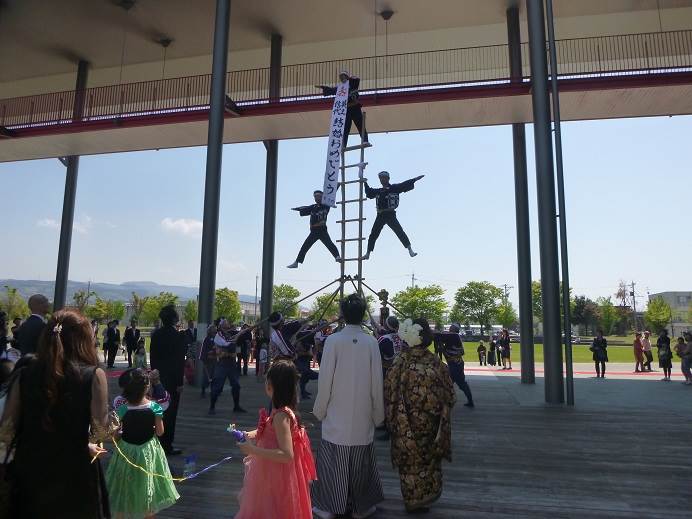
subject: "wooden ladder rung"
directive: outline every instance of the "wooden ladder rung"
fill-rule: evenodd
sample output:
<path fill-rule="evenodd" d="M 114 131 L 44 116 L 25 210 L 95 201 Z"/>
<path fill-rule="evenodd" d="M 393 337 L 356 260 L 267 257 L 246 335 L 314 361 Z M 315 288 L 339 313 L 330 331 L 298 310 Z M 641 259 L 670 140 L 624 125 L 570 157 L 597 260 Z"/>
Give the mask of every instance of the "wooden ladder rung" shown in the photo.
<path fill-rule="evenodd" d="M 367 180 L 366 178 L 362 178 L 362 179 L 347 181 L 340 181 L 339 184 L 341 185 L 345 185 L 363 182 L 367 182 Z"/>
<path fill-rule="evenodd" d="M 355 222 L 364 221 L 368 219 L 364 217 L 365 218 L 355 218 L 343 220 L 337 220 L 336 222 L 337 224 L 344 223 Z"/>
<path fill-rule="evenodd" d="M 364 238 L 356 238 L 340 239 L 339 239 L 335 241 L 339 243 L 342 242 L 350 242 L 359 241 L 363 241 L 367 238 L 362 237 Z"/>
<path fill-rule="evenodd" d="M 352 151 L 371 147 L 373 145 L 372 144 L 368 142 L 364 142 L 364 143 L 352 146 L 347 147 L 342 150 L 345 152 Z"/>
<path fill-rule="evenodd" d="M 362 162 L 354 164 L 340 166 L 343 168 L 341 169 L 347 169 L 357 167 L 361 167 L 363 168 L 369 164 L 366 162 Z"/>
<path fill-rule="evenodd" d="M 342 204 L 354 203 L 358 202 L 365 201 L 368 199 L 366 198 L 360 198 L 358 199 L 354 199 L 343 201 L 338 201 L 337 204 Z"/>

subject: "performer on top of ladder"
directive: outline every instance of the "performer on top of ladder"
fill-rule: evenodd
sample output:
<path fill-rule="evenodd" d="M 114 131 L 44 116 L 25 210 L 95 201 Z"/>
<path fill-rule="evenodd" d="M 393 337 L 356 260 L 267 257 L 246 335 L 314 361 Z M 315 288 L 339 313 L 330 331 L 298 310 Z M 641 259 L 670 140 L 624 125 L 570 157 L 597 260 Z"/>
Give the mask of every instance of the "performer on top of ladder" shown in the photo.
<path fill-rule="evenodd" d="M 386 171 L 381 171 L 378 175 L 383 188 L 371 188 L 365 181 L 365 193 L 368 199 L 376 199 L 377 216 L 368 240 L 368 247 L 367 252 L 363 259 L 368 260 L 377 240 L 384 226 L 387 225 L 391 228 L 400 240 L 403 245 L 407 248 L 411 257 L 415 257 L 417 253 L 413 251 L 410 241 L 403 229 L 397 218 L 396 213 L 399 203 L 399 194 L 413 190 L 416 182 L 424 177 L 424 174 L 397 184 L 390 184 L 390 174 Z"/>
<path fill-rule="evenodd" d="M 330 206 L 322 204 L 323 191 L 315 189 L 314 194 L 315 205 L 292 208 L 292 210 L 300 212 L 300 216 L 310 216 L 310 232 L 299 252 L 296 261 L 286 268 L 295 269 L 303 262 L 308 251 L 318 240 L 322 242 L 333 256 L 337 262 L 341 261 L 339 252 L 329 235 L 326 224 Z"/>
<path fill-rule="evenodd" d="M 351 127 L 353 122 L 358 130 L 364 142 L 368 142 L 368 136 L 367 131 L 363 126 L 363 121 L 362 106 L 359 100 L 359 92 L 360 78 L 351 75 L 345 70 L 340 72 L 339 79 L 341 83 L 349 82 L 349 98 L 344 126 L 343 141 L 343 148 L 346 148 Z M 336 95 L 337 87 L 331 87 L 323 85 L 316 85 L 316 88 L 321 88 L 324 96 Z"/>

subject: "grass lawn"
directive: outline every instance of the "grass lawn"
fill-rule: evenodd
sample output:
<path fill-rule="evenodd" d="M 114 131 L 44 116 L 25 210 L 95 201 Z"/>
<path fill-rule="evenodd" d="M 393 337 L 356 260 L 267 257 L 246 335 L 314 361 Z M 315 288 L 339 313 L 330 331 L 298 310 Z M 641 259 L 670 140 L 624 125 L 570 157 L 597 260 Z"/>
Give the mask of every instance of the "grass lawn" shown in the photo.
<path fill-rule="evenodd" d="M 631 346 L 608 346 L 608 352 L 609 362 L 613 362 L 634 363 L 633 351 Z M 590 345 L 582 344 L 573 346 L 573 363 L 592 363 L 592 353 L 589 349 Z M 479 342 L 464 342 L 464 346 L 466 353 L 464 357 L 467 363 L 473 363 L 477 358 L 476 350 L 478 346 Z M 512 352 L 511 356 L 513 363 L 520 362 L 521 358 L 520 347 L 519 343 L 511 343 Z M 534 356 L 536 362 L 543 362 L 543 344 L 536 344 L 534 347 Z M 657 367 L 658 360 L 654 346 L 654 363 Z M 674 363 L 680 361 L 678 357 L 674 357 Z M 489 343 L 485 343 L 487 349 Z M 564 345 L 563 347 L 563 359 L 564 357 Z"/>

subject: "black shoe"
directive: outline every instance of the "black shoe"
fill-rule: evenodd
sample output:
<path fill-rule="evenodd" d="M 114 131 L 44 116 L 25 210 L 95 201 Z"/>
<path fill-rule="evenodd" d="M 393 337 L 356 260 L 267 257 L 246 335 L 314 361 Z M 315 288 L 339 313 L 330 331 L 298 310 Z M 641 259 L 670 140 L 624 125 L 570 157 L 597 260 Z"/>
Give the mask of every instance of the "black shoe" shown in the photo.
<path fill-rule="evenodd" d="M 472 402 L 468 402 L 463 405 L 466 407 L 472 408 L 475 407 L 475 404 Z"/>
<path fill-rule="evenodd" d="M 210 408 L 208 411 L 208 415 L 215 415 L 216 413 L 215 409 L 214 408 Z"/>
<path fill-rule="evenodd" d="M 247 413 L 247 411 L 246 410 L 239 406 L 235 406 L 233 410 L 234 413 Z"/>
<path fill-rule="evenodd" d="M 165 450 L 166 455 L 171 456 L 176 456 L 182 454 L 182 450 L 175 448 L 171 448 L 167 450 Z"/>

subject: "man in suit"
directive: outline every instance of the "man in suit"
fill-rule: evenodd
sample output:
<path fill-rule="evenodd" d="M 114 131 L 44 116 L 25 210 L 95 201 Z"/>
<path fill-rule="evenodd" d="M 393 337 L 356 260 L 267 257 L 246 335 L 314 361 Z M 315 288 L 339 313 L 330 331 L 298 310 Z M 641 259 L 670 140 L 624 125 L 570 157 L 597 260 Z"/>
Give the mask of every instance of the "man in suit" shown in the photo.
<path fill-rule="evenodd" d="M 170 404 L 163 417 L 165 433 L 159 439 L 164 451 L 169 455 L 176 455 L 181 454 L 181 450 L 174 448 L 173 444 L 179 403 L 183 385 L 186 352 L 187 346 L 185 332 L 176 331 L 176 325 L 179 321 L 179 317 L 174 305 L 168 305 L 161 310 L 159 314 L 161 326 L 152 334 L 150 348 L 150 360 L 151 368 L 159 370 L 161 383 L 170 395 Z"/>
<path fill-rule="evenodd" d="M 188 347 L 196 343 L 197 335 L 197 330 L 194 325 L 194 321 L 189 320 L 187 329 L 183 332 L 185 337 L 186 343 Z"/>
<path fill-rule="evenodd" d="M 46 325 L 46 316 L 50 309 L 50 302 L 46 297 L 40 294 L 35 294 L 30 297 L 28 301 L 28 305 L 32 315 L 21 325 L 17 331 L 17 340 L 18 348 L 23 355 L 36 353 L 39 339 Z"/>
<path fill-rule="evenodd" d="M 108 327 L 106 331 L 106 339 L 105 348 L 107 352 L 107 368 L 112 369 L 114 366 L 115 359 L 121 343 L 120 331 L 118 330 L 119 320 L 113 320 L 108 323 Z"/>
<path fill-rule="evenodd" d="M 124 339 L 126 346 L 128 362 L 128 367 L 132 368 L 132 354 L 136 351 L 138 342 L 141 336 L 141 332 L 137 327 L 137 322 L 135 318 L 132 318 L 129 327 L 127 327 L 124 333 Z"/>

